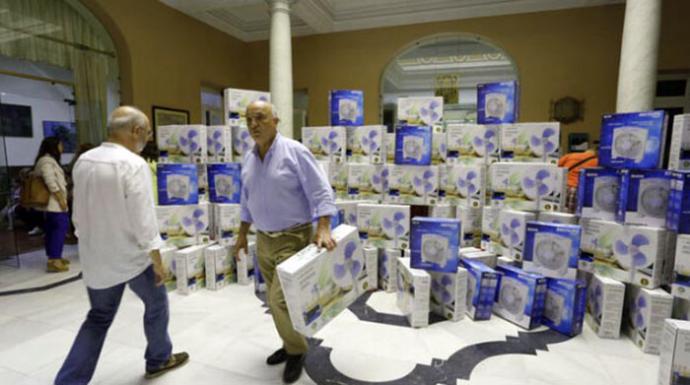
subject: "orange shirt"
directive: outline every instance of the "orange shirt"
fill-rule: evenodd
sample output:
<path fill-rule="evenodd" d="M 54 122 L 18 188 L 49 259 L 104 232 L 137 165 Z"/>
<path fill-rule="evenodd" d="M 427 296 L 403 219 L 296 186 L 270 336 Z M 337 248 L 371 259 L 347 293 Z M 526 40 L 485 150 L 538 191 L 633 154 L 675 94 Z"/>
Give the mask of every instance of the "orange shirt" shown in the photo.
<path fill-rule="evenodd" d="M 576 152 L 567 154 L 561 157 L 558 164 L 559 167 L 569 168 L 567 181 L 567 185 L 574 188 L 578 186 L 580 170 L 584 168 L 592 168 L 598 166 L 598 157 L 593 151 L 586 151 L 584 152 Z M 582 161 L 589 158 L 593 158 L 583 162 Z M 581 161 L 582 163 L 578 165 Z"/>

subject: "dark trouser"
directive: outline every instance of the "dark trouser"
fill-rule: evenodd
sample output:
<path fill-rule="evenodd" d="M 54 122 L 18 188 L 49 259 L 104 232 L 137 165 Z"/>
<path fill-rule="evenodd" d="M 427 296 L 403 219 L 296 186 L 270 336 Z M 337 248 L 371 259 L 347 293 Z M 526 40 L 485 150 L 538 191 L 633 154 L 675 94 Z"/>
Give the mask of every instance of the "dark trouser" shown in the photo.
<path fill-rule="evenodd" d="M 34 209 L 18 205 L 15 209 L 14 213 L 17 219 L 21 220 L 26 226 L 26 230 L 31 230 L 36 227 L 43 227 L 43 212 L 38 211 Z"/>
<path fill-rule="evenodd" d="M 67 231 L 69 227 L 69 213 L 65 212 L 45 212 L 45 222 L 43 227 L 45 234 L 45 251 L 49 259 L 57 259 L 61 258 Z"/>
<path fill-rule="evenodd" d="M 126 284 L 145 304 L 144 322 L 144 331 L 148 343 L 145 354 L 146 364 L 147 369 L 154 369 L 159 367 L 171 357 L 172 345 L 168 334 L 169 310 L 167 292 L 165 286 L 156 286 L 153 267 L 149 266 L 144 272 L 127 282 L 105 289 L 95 289 L 87 288 L 91 308 L 55 381 L 55 385 L 78 385 L 87 384 L 92 378 L 108 330 L 116 314 Z"/>

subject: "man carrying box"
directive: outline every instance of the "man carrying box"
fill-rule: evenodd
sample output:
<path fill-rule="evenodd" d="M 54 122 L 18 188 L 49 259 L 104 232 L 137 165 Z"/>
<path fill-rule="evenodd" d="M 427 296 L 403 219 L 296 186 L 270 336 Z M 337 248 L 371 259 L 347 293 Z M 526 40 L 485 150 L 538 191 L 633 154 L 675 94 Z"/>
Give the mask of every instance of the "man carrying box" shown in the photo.
<path fill-rule="evenodd" d="M 246 119 L 251 137 L 256 143 L 254 149 L 245 154 L 242 169 L 241 226 L 233 253 L 238 257 L 241 249 L 247 250 L 247 233 L 252 222 L 257 229 L 257 252 L 260 271 L 266 283 L 268 304 L 277 330 L 283 342 L 283 347 L 268 357 L 267 364 L 274 365 L 286 362 L 283 380 L 287 383 L 294 383 L 301 375 L 304 356 L 308 349 L 306 339 L 293 328 L 282 289 L 275 272 L 276 266 L 308 245 L 312 238 L 312 220 L 318 218 L 317 230 L 313 240 L 317 246 L 333 250 L 336 245 L 331 236 L 330 217 L 336 213 L 333 192 L 327 179 L 314 157 L 305 146 L 298 142 L 280 135 L 277 131 L 278 116 L 271 103 L 257 101 L 247 107 Z"/>

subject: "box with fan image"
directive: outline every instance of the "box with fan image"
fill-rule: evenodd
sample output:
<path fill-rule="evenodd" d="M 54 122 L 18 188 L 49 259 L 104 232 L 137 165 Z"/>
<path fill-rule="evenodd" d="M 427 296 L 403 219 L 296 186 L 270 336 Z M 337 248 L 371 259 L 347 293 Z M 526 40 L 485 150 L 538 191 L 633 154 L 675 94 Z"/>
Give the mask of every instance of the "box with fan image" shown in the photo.
<path fill-rule="evenodd" d="M 371 289 L 370 284 L 369 273 L 365 267 L 365 257 L 355 226 L 341 225 L 332 231 L 332 235 L 337 244 L 336 248 L 331 252 L 311 244 L 277 266 L 277 272 L 285 297 L 292 324 L 296 331 L 307 336 L 313 335 L 345 309 L 366 291 Z"/>
<path fill-rule="evenodd" d="M 690 171 L 690 114 L 679 114 L 674 117 L 669 157 L 669 163 L 668 168 L 671 170 L 677 170 Z"/>
<path fill-rule="evenodd" d="M 409 243 L 410 221 L 410 206 L 402 205 L 370 204 L 359 204 L 357 207 L 357 218 L 360 238 L 364 241 L 366 245 L 379 248 L 387 248 L 404 249 L 408 247 Z"/>
<path fill-rule="evenodd" d="M 207 163 L 201 164 L 196 164 L 197 176 L 198 198 L 199 203 L 209 201 L 208 191 L 209 185 L 208 187 L 207 167 Z"/>
<path fill-rule="evenodd" d="M 594 268 L 593 266 L 595 259 L 611 260 L 613 255 L 614 239 L 618 239 L 623 232 L 624 226 L 616 222 L 595 219 L 581 218 L 582 233 L 580 247 L 581 251 L 580 256 L 579 269 L 586 271 L 593 272 Z"/>
<path fill-rule="evenodd" d="M 560 157 L 560 122 L 545 122 L 543 123 L 518 123 L 501 125 L 500 130 L 500 143 L 501 149 L 500 158 L 502 162 L 541 162 L 557 164 Z"/>
<path fill-rule="evenodd" d="M 657 385 L 680 385 L 690 383 L 690 324 L 689 320 L 668 319 L 664 321 L 664 326 L 661 337 L 660 348 L 660 355 L 658 381 Z"/>
<path fill-rule="evenodd" d="M 502 249 L 500 245 L 500 233 L 499 216 L 501 211 L 501 207 L 489 206 L 485 206 L 482 208 L 481 231 L 481 238 L 480 245 L 483 250 L 498 254 L 502 253 Z"/>
<path fill-rule="evenodd" d="M 224 246 L 228 246 L 232 243 L 239 232 L 241 221 L 240 216 L 241 212 L 241 208 L 240 204 L 235 204 L 215 203 L 210 205 L 211 219 L 210 231 L 213 240 Z"/>
<path fill-rule="evenodd" d="M 472 320 L 486 320 L 490 319 L 500 279 L 500 275 L 495 270 L 476 260 L 464 259 L 460 261 L 462 265 L 468 272 L 468 278 L 466 312 Z"/>
<path fill-rule="evenodd" d="M 508 266 L 521 267 L 521 262 L 517 261 L 512 258 L 504 256 L 498 256 L 496 266 Z"/>
<path fill-rule="evenodd" d="M 205 163 L 207 159 L 207 129 L 205 125 L 168 125 L 166 126 L 158 126 L 156 130 L 156 141 L 159 151 L 159 163 L 191 163 L 193 164 Z"/>
<path fill-rule="evenodd" d="M 330 124 L 334 126 L 359 126 L 364 124 L 363 95 L 363 91 L 359 90 L 331 90 L 329 94 L 329 106 Z"/>
<path fill-rule="evenodd" d="M 616 217 L 616 221 L 627 224 L 633 224 L 665 228 L 671 187 L 671 172 L 666 170 L 640 170 L 622 169 L 621 174 L 621 185 L 619 195 L 619 202 Z"/>
<path fill-rule="evenodd" d="M 407 318 L 410 326 L 415 328 L 428 326 L 429 322 L 431 287 L 431 277 L 428 272 L 420 269 L 411 268 L 409 259 L 399 258 L 398 262 L 396 280 L 397 306 Z"/>
<path fill-rule="evenodd" d="M 673 302 L 673 297 L 661 289 L 648 289 L 633 285 L 626 285 L 626 301 L 624 313 L 628 315 L 625 321 L 625 331 L 628 336 L 643 352 L 658 355 L 662 337 L 665 319 L 671 318 L 672 314 Z"/>
<path fill-rule="evenodd" d="M 514 162 L 502 163 L 493 163 L 489 168 L 488 179 L 492 205 L 518 210 L 537 211 L 560 211 L 564 207 L 566 193 L 567 169 L 544 163 Z"/>
<path fill-rule="evenodd" d="M 429 217 L 440 218 L 451 218 L 451 219 L 456 217 L 456 207 L 448 203 L 437 203 L 437 204 L 429 206 Z"/>
<path fill-rule="evenodd" d="M 384 133 L 383 151 L 385 155 L 384 160 L 385 163 L 394 163 L 395 159 L 396 147 L 396 133 Z"/>
<path fill-rule="evenodd" d="M 384 200 L 391 203 L 397 203 L 423 205 L 432 205 L 438 203 L 439 175 L 439 166 L 387 165 L 388 172 L 388 190 Z"/>
<path fill-rule="evenodd" d="M 477 84 L 477 122 L 481 124 L 491 124 L 512 123 L 518 120 L 519 97 L 517 81 L 502 82 L 481 84 Z"/>
<path fill-rule="evenodd" d="M 674 267 L 674 273 L 672 287 L 672 294 L 677 297 L 690 300 L 690 234 L 678 234 L 676 240 Z"/>
<path fill-rule="evenodd" d="M 411 260 L 410 264 L 412 268 L 434 271 L 445 272 L 456 272 L 458 265 L 458 258 L 459 236 L 461 229 L 460 221 L 456 219 L 433 218 L 423 217 L 413 217 L 411 223 L 410 240 Z"/>
<path fill-rule="evenodd" d="M 226 118 L 231 113 L 236 113 L 243 117 L 246 113 L 246 109 L 252 102 L 259 101 L 271 102 L 271 94 L 268 92 L 264 92 L 260 91 L 239 89 L 228 88 L 224 90 L 224 103 Z"/>
<path fill-rule="evenodd" d="M 584 314 L 586 309 L 587 287 L 586 282 L 582 280 L 575 280 L 559 278 L 547 278 L 547 290 L 542 324 L 565 335 L 572 336 L 580 334 L 582 330 Z"/>
<path fill-rule="evenodd" d="M 452 164 L 465 164 L 469 165 L 482 164 L 489 164 L 498 162 L 499 158 L 499 126 L 495 125 L 463 124 L 448 124 L 446 129 L 447 141 L 447 163 Z"/>
<path fill-rule="evenodd" d="M 379 203 L 374 201 L 368 200 L 336 200 L 335 204 L 338 211 L 338 215 L 340 216 L 340 223 L 347 224 L 353 226 L 357 226 L 357 206 L 360 204 L 375 204 Z"/>
<path fill-rule="evenodd" d="M 496 269 L 497 273 L 501 274 L 500 283 L 493 309 L 494 314 L 528 330 L 540 325 L 545 303 L 547 287 L 547 282 L 545 277 L 541 275 L 527 272 L 515 267 L 509 266 L 498 266 Z"/>
<path fill-rule="evenodd" d="M 235 280 L 234 273 L 234 260 L 228 247 L 216 244 L 207 247 L 204 251 L 206 282 L 206 287 L 210 290 L 219 290 Z"/>
<path fill-rule="evenodd" d="M 245 120 L 243 119 L 233 119 L 230 124 L 231 125 L 232 139 L 233 159 L 237 160 L 242 163 L 244 154 L 253 149 L 256 144 L 251 136 Z"/>
<path fill-rule="evenodd" d="M 345 126 L 323 126 L 321 127 L 302 127 L 302 142 L 310 151 L 314 155 L 316 159 L 323 160 L 329 160 L 330 162 L 341 163 L 346 162 L 347 135 Z"/>
<path fill-rule="evenodd" d="M 619 338 L 622 322 L 623 310 L 625 299 L 625 285 L 618 281 L 595 274 L 592 275 L 588 289 L 588 295 L 585 322 L 589 325 L 593 332 L 601 338 L 610 338 L 615 339 Z"/>
<path fill-rule="evenodd" d="M 233 153 L 232 148 L 232 131 L 230 126 L 226 125 L 207 126 L 207 158 L 209 163 L 219 163 L 232 162 L 232 157 Z"/>
<path fill-rule="evenodd" d="M 524 270 L 555 278 L 563 278 L 576 279 L 580 252 L 581 230 L 580 225 L 559 224 L 540 222 L 527 222 L 526 227 L 523 260 Z"/>
<path fill-rule="evenodd" d="M 163 284 L 168 292 L 175 291 L 177 287 L 176 270 L 175 272 L 174 260 L 177 253 L 177 247 L 171 246 L 165 246 L 159 250 L 161 257 L 161 261 L 165 274 L 165 278 Z"/>
<path fill-rule="evenodd" d="M 682 234 L 690 234 L 690 172 L 679 172 L 675 171 L 670 173 L 672 178 L 666 221 L 666 227 L 670 230 Z"/>
<path fill-rule="evenodd" d="M 378 279 L 379 275 L 378 270 L 379 263 L 378 254 L 379 256 L 378 248 L 373 247 L 363 246 L 363 250 L 365 262 L 364 263 L 364 268 L 366 276 L 367 284 L 367 290 L 372 291 L 377 290 L 378 286 Z"/>
<path fill-rule="evenodd" d="M 445 131 L 437 130 L 435 127 L 432 137 L 432 149 L 431 160 L 432 164 L 436 165 L 441 164 L 445 164 L 447 159 L 447 136 Z"/>
<path fill-rule="evenodd" d="M 577 215 L 583 218 L 588 218 L 606 220 L 615 220 L 618 207 L 618 202 L 620 198 L 621 176 L 620 171 L 616 169 L 598 168 L 588 168 L 580 170 L 577 197 Z"/>
<path fill-rule="evenodd" d="M 327 162 L 328 171 L 327 173 L 330 184 L 335 194 L 337 199 L 348 199 L 348 191 L 347 187 L 349 170 L 349 163 Z"/>
<path fill-rule="evenodd" d="M 395 134 L 395 164 L 404 165 L 418 165 L 427 166 L 431 164 L 432 142 L 432 128 L 428 126 L 409 126 L 405 125 L 396 127 Z"/>
<path fill-rule="evenodd" d="M 431 312 L 452 321 L 459 321 L 465 317 L 466 310 L 467 294 L 468 272 L 465 268 L 459 267 L 456 272 L 444 272 L 428 271 L 431 278 L 431 289 L 430 308 Z"/>
<path fill-rule="evenodd" d="M 479 249 L 473 248 L 463 248 L 459 249 L 459 256 L 461 259 L 465 259 L 478 261 L 488 266 L 488 267 L 495 268 L 497 264 L 498 255 L 488 251 L 484 251 Z M 469 251 L 469 249 L 473 250 L 475 251 Z"/>
<path fill-rule="evenodd" d="M 456 208 L 456 218 L 460 220 L 461 226 L 460 245 L 463 247 L 480 247 L 481 243 L 482 227 L 482 208 L 468 207 L 462 204 L 458 204 Z"/>
<path fill-rule="evenodd" d="M 469 207 L 478 208 L 482 206 L 485 200 L 486 194 L 486 166 L 478 164 L 470 165 L 455 164 L 446 166 L 445 167 L 447 173 L 444 179 L 444 185 L 439 187 L 445 192 L 443 201 L 456 205 L 462 203 Z"/>
<path fill-rule="evenodd" d="M 673 274 L 673 264 L 676 239 L 675 234 L 664 229 L 644 226 L 625 225 L 622 232 L 618 232 L 611 240 L 612 252 L 610 256 L 597 256 L 594 261 L 594 269 L 597 274 L 615 279 L 622 282 L 630 283 L 650 289 L 671 283 Z"/>
<path fill-rule="evenodd" d="M 355 163 L 348 163 L 348 178 L 347 182 L 348 190 L 348 195 L 350 199 L 370 200 L 377 202 L 382 200 L 388 186 L 389 167 L 387 165 L 379 164 Z"/>
<path fill-rule="evenodd" d="M 536 214 L 531 212 L 503 209 L 499 211 L 498 225 L 500 234 L 498 238 L 499 244 L 499 249 L 498 254 L 514 258 L 517 260 L 523 260 L 523 255 L 527 252 L 526 247 L 526 228 L 528 221 L 532 221 L 536 220 Z"/>
<path fill-rule="evenodd" d="M 193 164 L 169 164 L 159 163 L 157 166 L 157 177 L 158 205 L 188 205 L 199 203 L 198 190 L 198 181 L 197 166 Z"/>
<path fill-rule="evenodd" d="M 212 203 L 240 203 L 241 191 L 241 164 L 237 163 L 213 163 L 207 165 L 207 170 L 209 189 L 209 198 Z"/>
<path fill-rule="evenodd" d="M 443 112 L 444 104 L 443 97 L 403 97 L 397 99 L 397 118 L 399 122 L 411 125 L 421 125 L 430 126 L 442 122 L 443 118 Z"/>
<path fill-rule="evenodd" d="M 570 224 L 574 225 L 578 224 L 578 216 L 569 213 L 559 212 L 544 211 L 537 213 L 537 220 L 541 222 L 553 223 L 560 224 Z"/>
<path fill-rule="evenodd" d="M 202 203 L 197 205 L 156 206 L 156 213 L 160 234 L 162 238 L 168 246 L 184 247 L 208 242 L 210 238 L 209 227 L 209 203 Z"/>
<path fill-rule="evenodd" d="M 663 157 L 666 115 L 662 109 L 658 111 L 623 113 L 603 115 L 602 120 L 599 153 L 599 164 L 604 167 L 636 169 L 651 169 L 660 167 Z"/>
<path fill-rule="evenodd" d="M 378 248 L 378 288 L 387 292 L 395 292 L 397 289 L 397 262 L 401 255 L 401 250 L 388 248 Z"/>
<path fill-rule="evenodd" d="M 207 245 L 195 245 L 177 251 L 174 261 L 177 280 L 177 292 L 186 295 L 199 290 L 205 286 L 205 266 L 204 251 Z"/>
<path fill-rule="evenodd" d="M 386 131 L 386 126 L 380 125 L 370 125 L 366 126 L 353 126 L 347 127 L 347 144 L 346 153 L 347 161 L 353 163 L 361 163 L 378 164 L 385 163 L 384 138 Z"/>
<path fill-rule="evenodd" d="M 256 246 L 255 242 L 249 242 L 248 246 L 246 251 L 243 249 L 239 251 L 238 257 L 235 261 L 235 266 L 237 278 L 237 284 L 245 286 L 250 285 L 251 281 L 250 274 L 250 262 L 253 262 L 254 257 L 256 254 Z M 234 245 L 230 247 L 232 251 Z"/>

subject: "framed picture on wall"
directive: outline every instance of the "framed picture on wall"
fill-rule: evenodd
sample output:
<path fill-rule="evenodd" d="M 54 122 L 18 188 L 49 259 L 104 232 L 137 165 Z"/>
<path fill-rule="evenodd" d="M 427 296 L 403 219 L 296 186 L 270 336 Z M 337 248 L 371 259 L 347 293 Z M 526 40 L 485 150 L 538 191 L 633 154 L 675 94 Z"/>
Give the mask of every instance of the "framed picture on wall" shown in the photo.
<path fill-rule="evenodd" d="M 75 153 L 77 145 L 76 132 L 76 126 L 74 122 L 47 121 L 43 121 L 43 131 L 44 137 L 49 137 L 53 136 L 59 138 L 63 144 L 64 148 L 64 153 Z"/>
<path fill-rule="evenodd" d="M 158 126 L 171 125 L 182 125 L 189 124 L 189 111 L 158 106 L 153 106 L 152 110 L 153 139 L 154 143 Z"/>
<path fill-rule="evenodd" d="M 13 137 L 33 137 L 32 111 L 31 106 L 19 105 L 2 103 L 0 106 L 0 133 L 2 136 Z"/>

